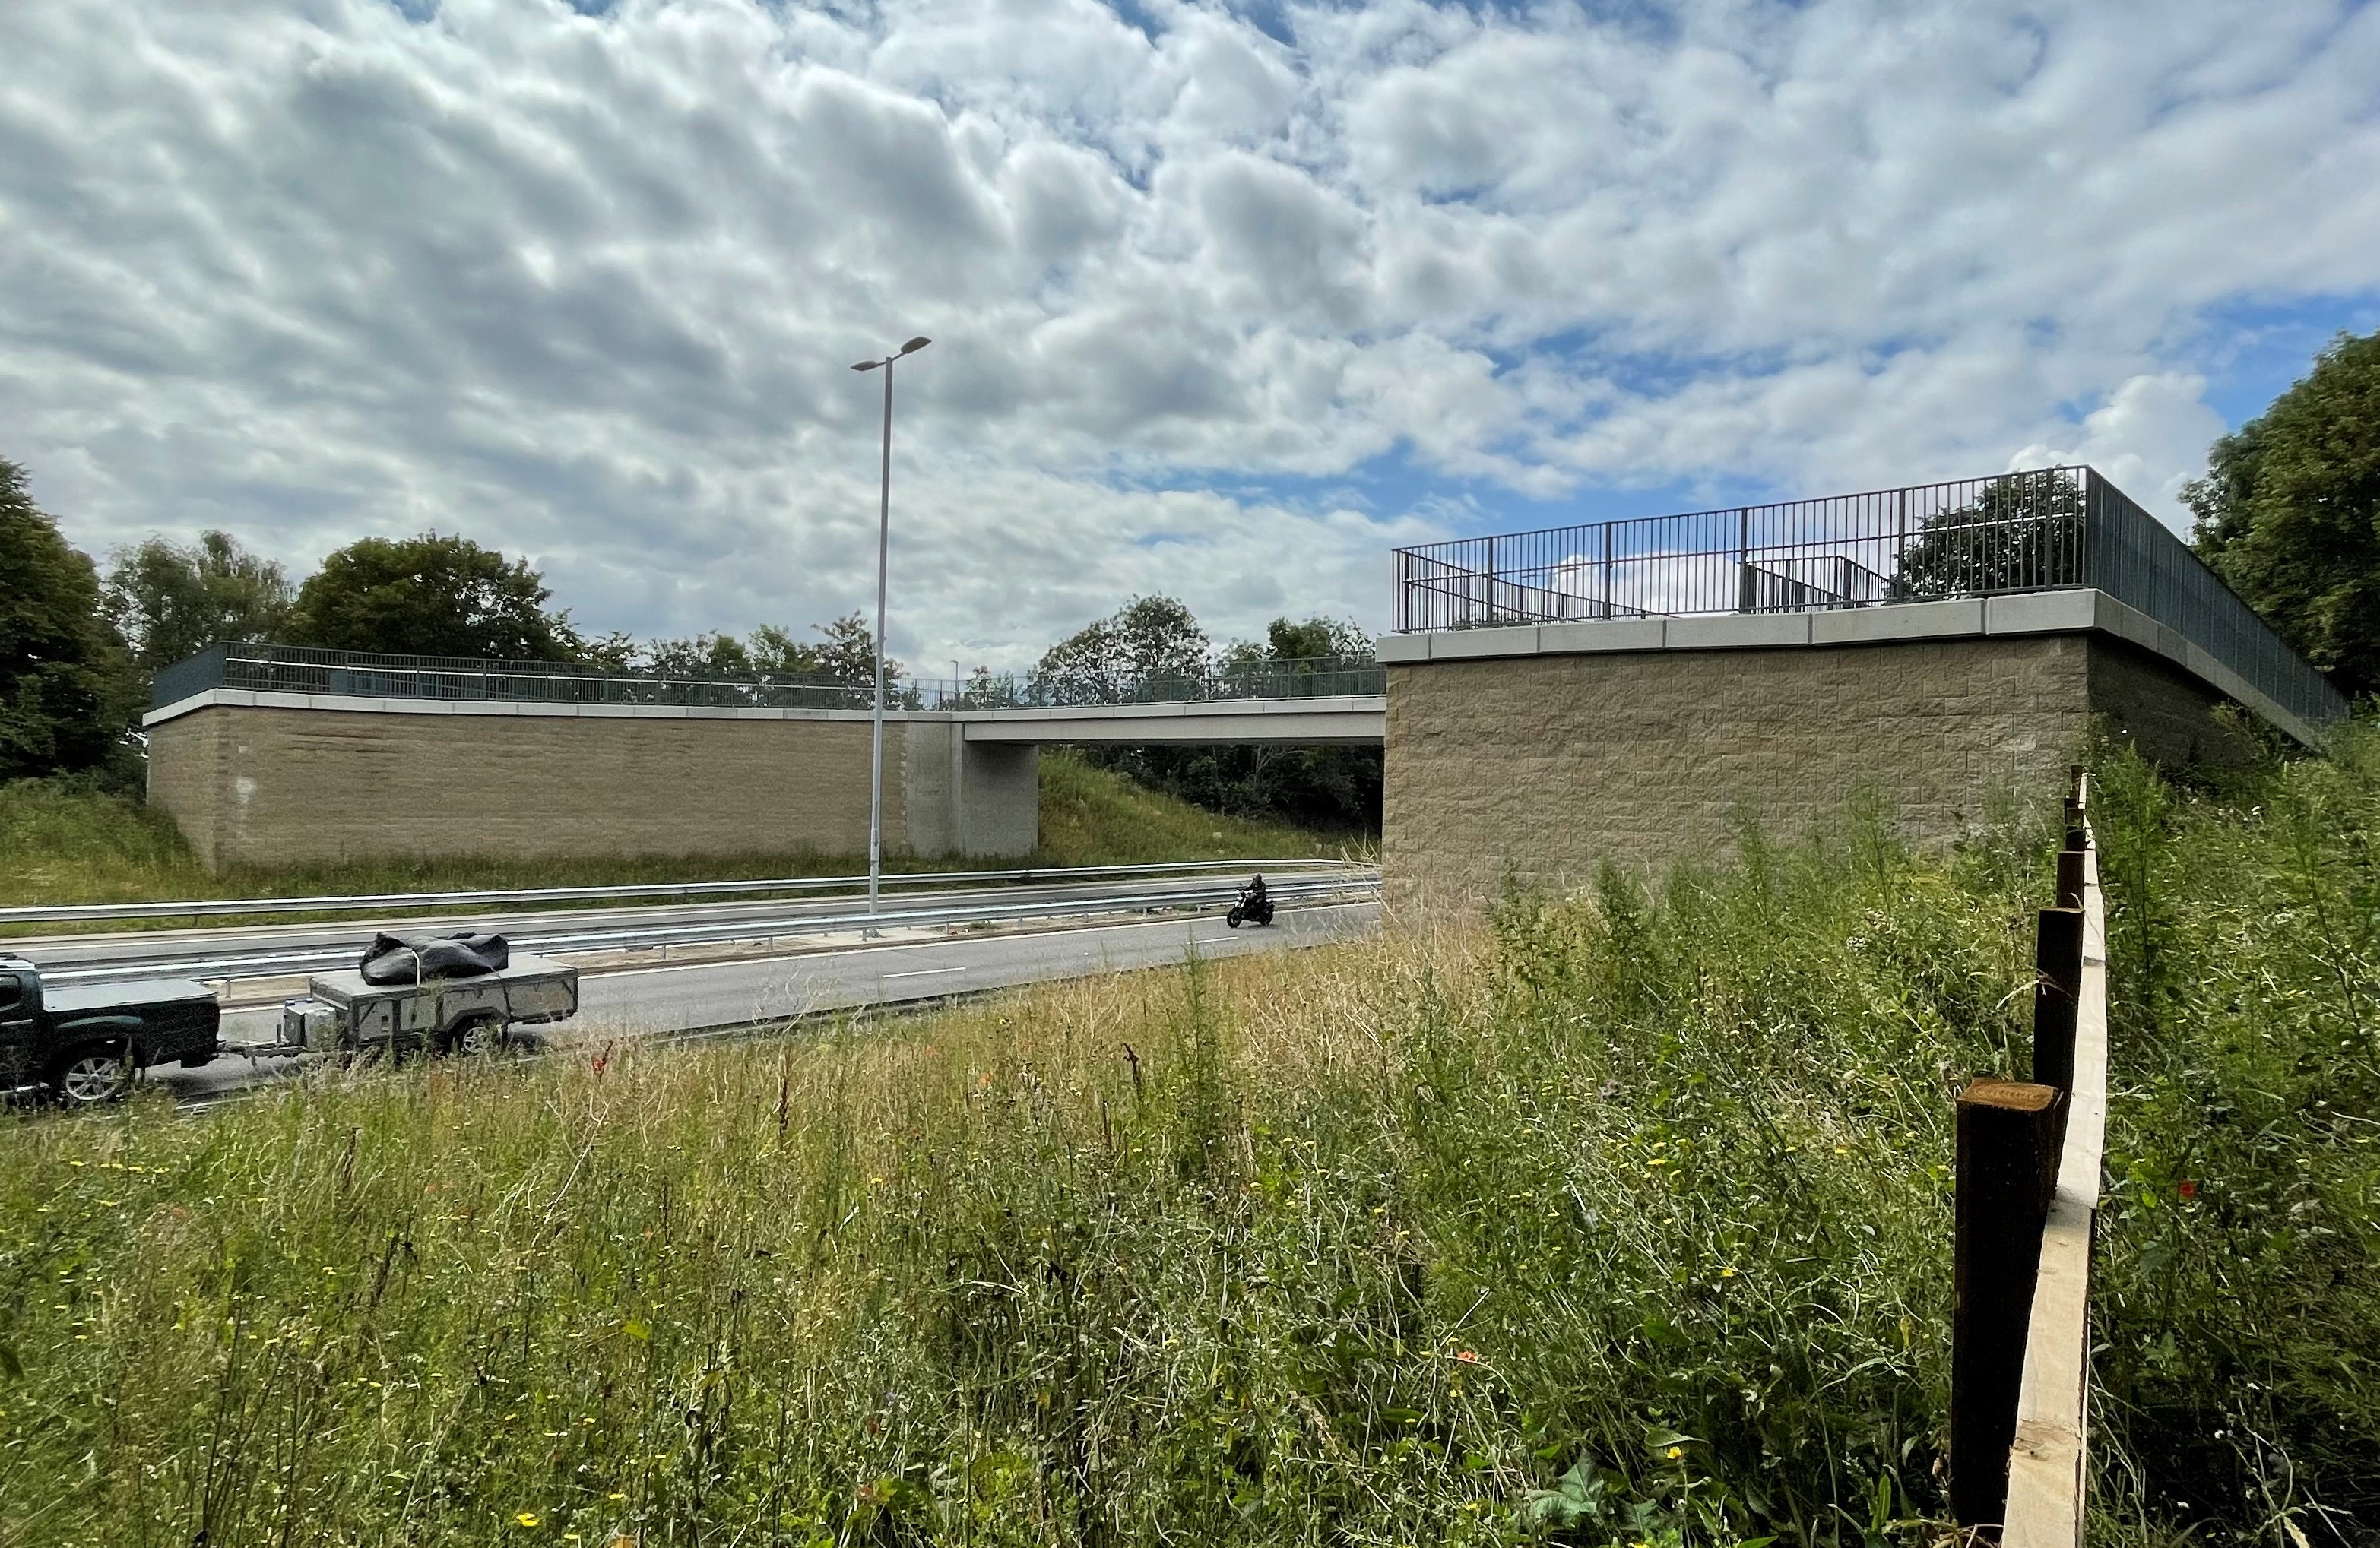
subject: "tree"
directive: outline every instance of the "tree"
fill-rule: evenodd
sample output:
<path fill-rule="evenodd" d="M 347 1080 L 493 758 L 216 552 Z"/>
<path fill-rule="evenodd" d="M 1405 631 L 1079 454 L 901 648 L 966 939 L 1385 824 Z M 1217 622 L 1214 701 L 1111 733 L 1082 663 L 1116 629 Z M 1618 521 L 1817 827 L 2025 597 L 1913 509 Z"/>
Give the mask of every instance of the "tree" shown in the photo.
<path fill-rule="evenodd" d="M 181 548 L 158 536 L 117 554 L 109 571 L 103 598 L 107 614 L 132 647 L 141 666 L 152 670 L 182 660 L 217 641 L 272 640 L 283 631 L 293 601 L 293 589 L 279 563 L 244 550 L 229 534 L 209 529 L 194 546 Z"/>
<path fill-rule="evenodd" d="M 1165 696 L 1167 683 L 1203 677 L 1209 664 L 1210 640 L 1187 606 L 1174 598 L 1136 596 L 1109 617 L 1093 623 L 1047 651 L 1036 669 L 1062 702 L 1095 702 L 1138 696 Z"/>
<path fill-rule="evenodd" d="M 2380 692 L 2380 330 L 2361 338 L 2342 333 L 2318 356 L 2310 372 L 2273 402 L 2265 414 L 2210 449 L 2208 476 L 2185 487 L 2184 498 L 2196 516 L 2192 543 L 2204 559 L 2287 641 L 2350 696 Z"/>
<path fill-rule="evenodd" d="M 695 676 L 750 673 L 754 669 L 752 658 L 746 646 L 734 635 L 703 634 L 689 639 L 656 639 L 642 647 L 637 653 L 638 664 L 646 670 L 664 675 Z"/>
<path fill-rule="evenodd" d="M 651 671 L 694 674 L 735 674 L 820 680 L 842 685 L 873 688 L 875 636 L 856 611 L 812 628 L 826 637 L 819 644 L 801 641 L 782 626 L 761 625 L 744 640 L 725 634 L 652 641 L 636 652 L 638 663 Z M 885 664 L 888 695 L 896 687 L 906 670 L 897 659 L 888 658 Z"/>
<path fill-rule="evenodd" d="M 1371 635 L 1351 622 L 1316 616 L 1299 623 L 1278 617 L 1268 625 L 1265 641 L 1236 640 L 1220 653 L 1217 665 L 1234 683 L 1234 692 L 1243 682 L 1257 692 L 1268 683 L 1279 683 L 1285 672 L 1302 680 L 1335 672 L 1342 668 L 1367 666 L 1374 660 Z"/>
<path fill-rule="evenodd" d="M 1211 810 L 1285 820 L 1340 832 L 1378 830 L 1382 788 L 1382 754 L 1377 747 L 1153 744 L 1118 744 L 1085 750 L 1088 760 Z M 1053 648 L 1041 661 L 1046 683 L 1083 696 L 1163 696 L 1167 684 L 1208 671 L 1209 638 L 1185 606 L 1171 598 L 1138 599 Z M 1234 641 L 1214 663 L 1226 693 L 1337 692 L 1339 684 L 1293 681 L 1316 677 L 1318 660 L 1337 657 L 1356 664 L 1370 660 L 1371 640 L 1353 623 L 1318 617 L 1298 623 L 1276 618 L 1263 641 Z"/>
<path fill-rule="evenodd" d="M 1898 575 L 1889 578 L 1894 600 L 1961 597 L 2019 589 L 2080 585 L 2086 496 L 2079 480 L 2070 474 L 2053 469 L 2009 475 L 1987 482 L 1972 503 L 1926 518 L 1919 533 L 1900 554 Z M 1786 589 L 1788 603 L 1807 605 L 1791 592 L 1803 587 L 1828 596 L 1849 589 L 1837 579 L 1816 572 L 1805 578 L 1782 571 L 1769 583 Z"/>
<path fill-rule="evenodd" d="M 528 560 L 511 561 L 460 536 L 444 537 L 433 532 L 407 539 L 364 538 L 331 554 L 300 590 L 287 627 L 292 643 L 334 648 L 432 656 L 533 660 L 577 659 L 583 645 L 565 612 L 545 611 L 551 593 Z"/>
<path fill-rule="evenodd" d="M 812 647 L 815 672 L 833 682 L 873 688 L 876 644 L 874 633 L 856 610 L 828 623 L 812 626 L 825 637 L 820 645 Z M 907 669 L 896 659 L 887 656 L 884 666 L 888 703 L 896 684 L 905 677 Z"/>
<path fill-rule="evenodd" d="M 109 769 L 125 774 L 122 737 L 139 706 L 140 688 L 128 653 L 102 612 L 98 574 L 91 559 L 67 544 L 54 520 L 31 502 L 22 466 L 0 458 L 0 780 Z"/>
<path fill-rule="evenodd" d="M 1267 647 L 1274 660 L 1331 659 L 1347 662 L 1370 662 L 1374 651 L 1371 635 L 1351 622 L 1317 616 L 1297 623 L 1280 617 L 1268 625 Z"/>

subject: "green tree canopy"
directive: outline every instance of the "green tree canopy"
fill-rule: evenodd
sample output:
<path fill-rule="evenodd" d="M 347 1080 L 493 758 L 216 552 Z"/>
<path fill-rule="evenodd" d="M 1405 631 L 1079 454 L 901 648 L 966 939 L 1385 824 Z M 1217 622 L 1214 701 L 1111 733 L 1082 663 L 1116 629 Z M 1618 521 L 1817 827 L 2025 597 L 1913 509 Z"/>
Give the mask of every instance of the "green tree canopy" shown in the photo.
<path fill-rule="evenodd" d="M 825 637 L 814 643 L 798 639 L 788 629 L 764 624 L 742 640 L 730 634 L 703 634 L 691 638 L 653 640 L 636 653 L 637 663 L 652 671 L 702 675 L 733 673 L 818 679 L 853 686 L 873 686 L 875 637 L 861 613 L 856 611 L 812 628 Z M 896 659 L 887 658 L 885 668 L 888 693 L 899 683 L 906 669 Z"/>
<path fill-rule="evenodd" d="M 1898 574 L 1888 578 L 1893 599 L 1953 598 L 2001 591 L 2081 584 L 2086 497 L 2080 478 L 2058 469 L 2017 473 L 1985 483 L 1973 502 L 1930 516 L 1899 557 Z M 1790 598 L 1797 581 L 1824 590 L 1857 595 L 1822 573 L 1802 577 L 1785 570 L 1777 581 Z"/>
<path fill-rule="evenodd" d="M 730 634 L 703 634 L 688 638 L 657 638 L 648 643 L 636 653 L 636 665 L 662 674 L 702 677 L 714 675 L 750 673 L 754 669 L 751 656 L 744 643 Z"/>
<path fill-rule="evenodd" d="M 98 574 L 91 559 L 67 544 L 53 518 L 36 507 L 27 489 L 25 469 L 0 458 L 0 780 L 103 769 L 114 759 L 138 704 L 139 687 L 128 653 L 101 611 Z"/>
<path fill-rule="evenodd" d="M 133 647 L 141 665 L 152 670 L 177 662 L 217 641 L 272 640 L 282 633 L 293 602 L 293 589 L 279 563 L 247 551 L 228 534 L 209 529 L 193 546 L 182 547 L 156 536 L 116 556 L 108 573 L 103 599 L 108 615 Z"/>
<path fill-rule="evenodd" d="M 1049 681 L 1087 699 L 1114 698 L 1171 680 L 1200 677 L 1208 669 L 1212 642 L 1186 605 L 1173 598 L 1157 596 L 1134 598 L 1108 618 L 1095 622 L 1052 647 L 1041 658 L 1037 670 Z"/>
<path fill-rule="evenodd" d="M 2183 496 L 2197 516 L 2193 543 L 2213 568 L 2290 644 L 2350 695 L 2380 692 L 2380 331 L 2361 338 L 2342 334 L 2317 357 L 2312 370 L 2239 431 L 2217 441 L 2209 454 L 2209 476 L 2186 487 Z"/>
<path fill-rule="evenodd" d="M 1220 662 L 1226 669 L 1242 669 L 1257 665 L 1295 661 L 1331 660 L 1362 664 L 1372 660 L 1373 642 L 1370 635 L 1353 623 L 1318 615 L 1301 622 L 1278 617 L 1268 625 L 1264 641 L 1236 640 L 1221 652 Z"/>
<path fill-rule="evenodd" d="M 405 539 L 364 538 L 331 554 L 300 590 L 287 627 L 291 642 L 331 648 L 466 658 L 546 660 L 576 659 L 582 646 L 565 611 L 545 610 L 551 593 L 528 560 L 511 561 L 462 537 L 431 533 Z"/>

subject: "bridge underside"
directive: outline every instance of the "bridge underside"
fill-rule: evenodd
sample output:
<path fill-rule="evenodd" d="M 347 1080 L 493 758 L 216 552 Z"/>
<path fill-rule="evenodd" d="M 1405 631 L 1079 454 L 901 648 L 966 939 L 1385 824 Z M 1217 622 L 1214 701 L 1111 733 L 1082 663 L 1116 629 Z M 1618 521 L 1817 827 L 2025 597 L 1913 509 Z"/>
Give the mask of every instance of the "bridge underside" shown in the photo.
<path fill-rule="evenodd" d="M 1385 736 L 1387 714 L 1385 695 L 1351 697 L 1087 707 L 1069 708 L 961 712 L 954 716 L 970 744 L 1136 744 L 1157 743 L 1208 744 L 1382 744 Z"/>

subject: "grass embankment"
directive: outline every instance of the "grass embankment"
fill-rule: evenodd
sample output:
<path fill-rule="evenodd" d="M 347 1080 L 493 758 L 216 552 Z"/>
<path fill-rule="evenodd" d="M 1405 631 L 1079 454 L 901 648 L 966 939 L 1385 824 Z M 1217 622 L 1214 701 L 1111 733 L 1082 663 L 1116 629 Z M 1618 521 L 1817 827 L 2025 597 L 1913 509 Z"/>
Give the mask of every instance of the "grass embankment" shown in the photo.
<path fill-rule="evenodd" d="M 459 857 L 415 860 L 385 857 L 280 867 L 234 867 L 208 874 L 165 814 L 118 796 L 52 782 L 0 784 L 0 905 L 380 893 L 864 874 L 866 858 L 809 851 L 690 857 L 595 856 L 529 860 Z M 1042 846 L 1029 860 L 887 856 L 888 869 L 911 871 L 1101 865 L 1193 859 L 1329 857 L 1342 853 L 1341 842 L 1293 828 L 1218 816 L 1135 784 L 1122 775 L 1091 768 L 1066 749 L 1051 749 L 1042 757 Z"/>
<path fill-rule="evenodd" d="M 13 1542 L 221 1542 L 1334 1543 L 1916 1543 L 1939 1514 L 1949 1291 L 1951 1093 L 1965 1077 L 2022 1068 L 2030 912 L 2048 890 L 2047 830 L 2005 836 L 1937 865 L 1852 829 L 1808 851 L 1755 850 L 1732 870 L 1508 910 L 1495 926 L 1036 990 L 917 1022 L 708 1048 L 589 1048 L 539 1063 L 325 1081 L 187 1122 L 149 1103 L 96 1121 L 30 1121 L 0 1152 L 0 1539 Z M 2252 811 L 2186 799 L 2126 766 L 2097 809 L 2117 901 L 2118 1059 L 2098 1353 L 2104 1541 L 2371 1542 L 2380 1438 L 2367 1352 L 2380 1344 L 2370 973 L 2380 771 L 2369 757 L 2277 777 Z"/>

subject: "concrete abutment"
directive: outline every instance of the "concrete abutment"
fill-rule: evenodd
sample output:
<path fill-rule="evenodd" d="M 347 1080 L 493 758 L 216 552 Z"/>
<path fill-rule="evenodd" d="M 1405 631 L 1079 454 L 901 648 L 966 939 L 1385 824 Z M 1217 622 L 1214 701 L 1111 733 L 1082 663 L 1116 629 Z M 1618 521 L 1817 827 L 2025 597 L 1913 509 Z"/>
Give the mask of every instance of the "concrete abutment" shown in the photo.
<path fill-rule="evenodd" d="M 1975 831 L 1993 812 L 2053 798 L 2095 726 L 2132 741 L 2144 755 L 2168 765 L 2233 761 L 2252 755 L 2247 737 L 2216 710 L 2226 695 L 2163 657 L 2105 630 L 1985 633 L 1978 603 L 1973 630 L 1907 627 L 1925 605 L 1869 611 L 1864 634 L 1813 642 L 1814 617 L 1636 621 L 1433 635 L 1390 668 L 1382 863 L 1391 899 L 1458 901 L 1492 896 L 1508 882 L 1558 890 L 1591 882 L 1605 862 L 1648 876 L 1682 859 L 1728 853 L 1749 822 L 1774 839 L 1792 840 L 1866 800 L 1902 838 L 1931 847 Z"/>

